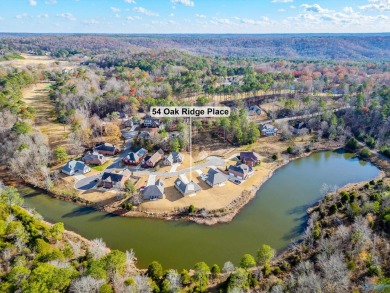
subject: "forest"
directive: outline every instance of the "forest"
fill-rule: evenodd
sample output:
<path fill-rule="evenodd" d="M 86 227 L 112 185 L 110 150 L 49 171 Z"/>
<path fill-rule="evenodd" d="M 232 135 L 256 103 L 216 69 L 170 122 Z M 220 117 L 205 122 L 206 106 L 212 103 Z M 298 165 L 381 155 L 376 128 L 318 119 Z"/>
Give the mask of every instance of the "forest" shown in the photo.
<path fill-rule="evenodd" d="M 262 56 L 266 58 L 297 59 L 346 60 L 375 61 L 388 60 L 389 54 L 389 34 L 367 34 L 329 35 L 325 34 L 265 35 L 131 35 L 121 35 L 117 36 L 103 35 L 66 34 L 55 36 L 40 34 L 1 34 L 0 49 L 32 51 L 42 55 L 46 51 L 52 51 L 55 57 L 68 57 L 80 53 L 89 53 L 98 54 L 106 52 L 123 51 L 124 53 L 176 49 L 202 55 L 237 57 L 255 57 Z"/>

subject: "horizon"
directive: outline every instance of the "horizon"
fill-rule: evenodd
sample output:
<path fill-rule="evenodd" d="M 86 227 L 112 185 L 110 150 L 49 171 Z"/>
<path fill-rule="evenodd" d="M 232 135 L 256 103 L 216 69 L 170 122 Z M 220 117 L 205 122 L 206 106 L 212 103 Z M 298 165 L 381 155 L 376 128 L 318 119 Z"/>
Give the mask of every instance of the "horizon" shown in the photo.
<path fill-rule="evenodd" d="M 110 36 L 175 36 L 238 36 L 356 36 L 365 35 L 374 36 L 381 35 L 390 36 L 390 32 L 383 32 L 353 33 L 326 33 L 328 32 L 320 33 L 299 33 L 301 32 L 293 33 L 184 33 L 137 33 L 107 33 L 93 32 L 89 33 L 73 32 L 32 32 L 34 33 L 26 32 L 1 32 L 0 30 L 0 35 L 39 35 L 87 35 Z"/>
<path fill-rule="evenodd" d="M 327 1 L 319 0 L 314 2 L 302 0 L 266 0 L 262 1 L 244 0 L 232 0 L 227 3 L 222 0 L 209 1 L 203 0 L 102 0 L 98 2 L 94 0 L 18 0 L 8 1 L 0 1 L 0 29 L 3 33 L 40 34 L 118 34 L 179 35 L 188 34 L 211 35 L 238 34 L 242 35 L 303 34 L 381 34 L 390 32 L 390 2 L 386 0 L 331 0 Z"/>

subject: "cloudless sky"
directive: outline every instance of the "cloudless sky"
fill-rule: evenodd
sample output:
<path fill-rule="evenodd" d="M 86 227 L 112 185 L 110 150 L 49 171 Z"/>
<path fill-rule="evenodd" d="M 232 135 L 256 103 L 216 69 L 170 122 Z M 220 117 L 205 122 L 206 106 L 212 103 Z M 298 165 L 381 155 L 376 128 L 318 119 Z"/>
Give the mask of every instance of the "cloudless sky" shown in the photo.
<path fill-rule="evenodd" d="M 0 32 L 54 32 L 77 33 L 326 33 L 390 32 L 390 0 L 319 0 L 315 1 L 303 0 L 0 0 Z"/>

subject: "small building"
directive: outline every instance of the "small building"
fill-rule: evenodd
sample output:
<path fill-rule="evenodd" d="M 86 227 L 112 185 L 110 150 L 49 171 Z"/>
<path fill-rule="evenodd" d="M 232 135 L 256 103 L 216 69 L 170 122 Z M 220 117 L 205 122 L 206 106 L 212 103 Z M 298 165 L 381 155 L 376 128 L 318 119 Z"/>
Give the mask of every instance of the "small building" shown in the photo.
<path fill-rule="evenodd" d="M 273 136 L 277 135 L 278 131 L 278 128 L 270 124 L 264 124 L 259 127 L 262 136 Z"/>
<path fill-rule="evenodd" d="M 66 165 L 62 167 L 61 171 L 66 174 L 72 176 L 76 174 L 85 174 L 91 171 L 91 168 L 81 161 L 79 161 L 71 160 L 73 161 L 69 161 Z"/>
<path fill-rule="evenodd" d="M 206 180 L 206 183 L 210 185 L 211 187 L 218 186 L 222 185 L 223 184 L 228 180 L 226 176 L 220 172 L 219 172 L 214 169 L 210 168 L 208 172 L 208 176 Z"/>
<path fill-rule="evenodd" d="M 131 172 L 127 169 L 123 171 L 118 173 L 112 172 L 106 172 L 102 175 L 102 179 L 101 180 L 104 188 L 109 189 L 114 188 L 114 187 L 119 189 L 123 188 L 124 184 L 130 177 L 131 176 Z"/>
<path fill-rule="evenodd" d="M 133 152 L 130 152 L 127 156 L 122 159 L 123 163 L 130 165 L 137 165 L 141 163 L 143 159 L 147 156 L 148 152 L 146 149 L 145 149 L 142 148 L 137 151 Z"/>
<path fill-rule="evenodd" d="M 247 165 L 251 167 L 253 167 L 256 165 L 260 164 L 261 160 L 260 159 L 260 155 L 254 152 L 240 152 L 240 159 L 242 162 L 242 163 Z"/>
<path fill-rule="evenodd" d="M 148 118 L 144 118 L 144 124 L 143 122 L 144 127 L 159 128 L 161 124 L 160 118 L 159 120 L 158 118 L 146 117 Z"/>
<path fill-rule="evenodd" d="M 253 171 L 252 167 L 240 163 L 234 166 L 233 165 L 228 168 L 229 175 L 234 178 L 236 178 L 240 180 L 245 180 L 249 178 L 253 173 Z"/>
<path fill-rule="evenodd" d="M 177 163 L 181 164 L 183 162 L 184 158 L 184 157 L 181 153 L 177 152 L 172 152 L 166 157 L 164 161 L 164 165 L 169 166 L 170 166 Z"/>
<path fill-rule="evenodd" d="M 143 192 L 143 196 L 144 200 L 151 200 L 162 199 L 164 198 L 164 194 L 165 184 L 163 180 L 162 179 L 158 179 L 155 183 L 146 187 Z"/>
<path fill-rule="evenodd" d="M 177 190 L 184 196 L 192 196 L 196 194 L 197 192 L 201 190 L 201 188 L 199 185 L 192 181 L 189 182 L 185 175 L 181 175 L 175 182 L 175 184 L 174 184 Z"/>
<path fill-rule="evenodd" d="M 250 106 L 248 110 L 248 115 L 251 116 L 257 115 L 261 115 L 261 111 L 260 107 L 259 107 L 255 105 L 254 106 Z"/>
<path fill-rule="evenodd" d="M 99 165 L 103 165 L 105 162 L 106 164 L 107 159 L 104 155 L 100 154 L 97 152 L 92 152 L 94 153 L 88 152 L 82 159 L 82 161 L 86 164 Z"/>
<path fill-rule="evenodd" d="M 150 167 L 152 168 L 156 166 L 156 164 L 164 158 L 164 151 L 161 149 L 159 149 L 159 150 L 147 159 L 145 159 L 145 166 Z"/>
<path fill-rule="evenodd" d="M 133 119 L 129 118 L 131 119 L 123 119 L 122 121 L 122 125 L 124 125 L 126 127 L 132 127 L 134 124 Z"/>
<path fill-rule="evenodd" d="M 119 152 L 119 150 L 115 145 L 108 143 L 102 143 L 104 144 L 100 144 L 93 148 L 93 152 L 96 152 L 103 155 L 108 155 L 113 156 Z"/>

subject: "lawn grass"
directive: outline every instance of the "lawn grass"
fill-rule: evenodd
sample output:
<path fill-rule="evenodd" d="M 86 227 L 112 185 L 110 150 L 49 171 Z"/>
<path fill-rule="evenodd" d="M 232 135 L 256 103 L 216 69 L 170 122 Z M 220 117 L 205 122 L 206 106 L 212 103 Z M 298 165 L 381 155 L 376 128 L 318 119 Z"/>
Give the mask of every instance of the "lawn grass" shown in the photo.
<path fill-rule="evenodd" d="M 91 166 L 91 168 L 97 171 L 103 171 L 113 162 L 110 160 L 108 160 L 105 164 L 101 165 Z"/>

